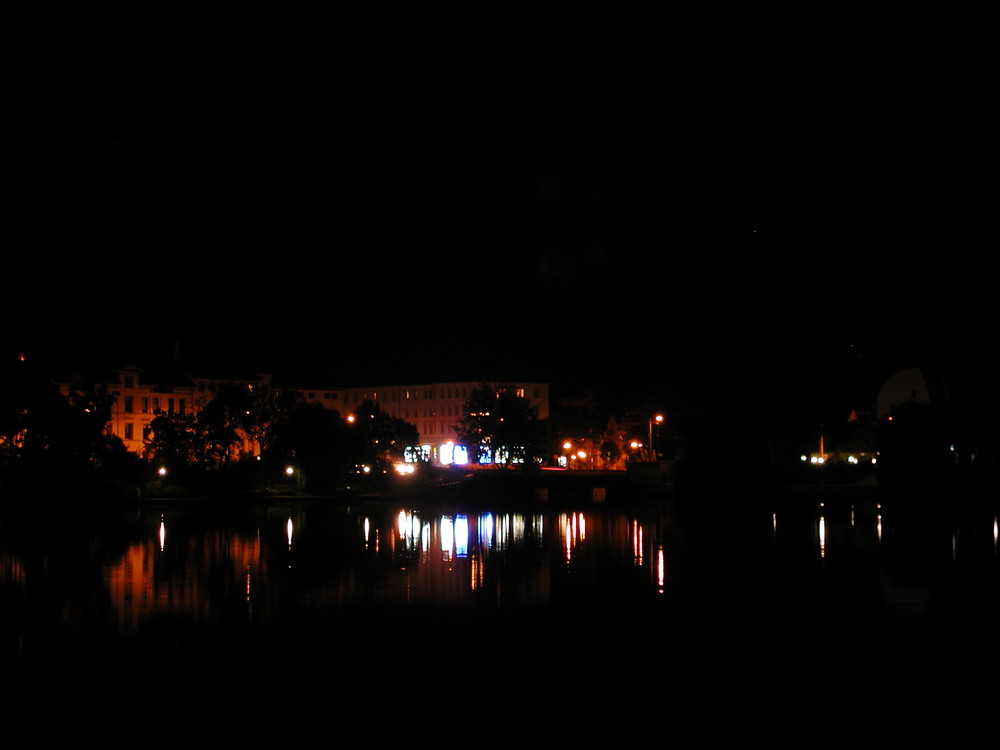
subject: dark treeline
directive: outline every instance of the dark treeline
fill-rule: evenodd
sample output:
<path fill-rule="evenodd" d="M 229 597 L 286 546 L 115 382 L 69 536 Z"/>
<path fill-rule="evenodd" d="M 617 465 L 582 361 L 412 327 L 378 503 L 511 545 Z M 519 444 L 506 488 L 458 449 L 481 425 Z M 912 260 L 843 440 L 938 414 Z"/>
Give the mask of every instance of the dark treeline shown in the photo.
<path fill-rule="evenodd" d="M 381 412 L 376 405 L 362 404 L 356 424 L 348 425 L 337 412 L 306 402 L 300 393 L 266 389 L 220 388 L 198 414 L 159 414 L 153 419 L 143 458 L 126 450 L 123 441 L 107 432 L 112 400 L 105 387 L 82 380 L 74 384 L 67 398 L 45 372 L 20 357 L 4 361 L 0 400 L 0 488 L 5 494 L 32 493 L 112 496 L 171 491 L 239 493 L 284 489 L 318 493 L 342 489 L 357 466 L 371 466 L 375 473 L 402 457 L 403 446 L 416 441 L 415 427 Z M 260 457 L 245 456 L 236 448 L 247 440 L 261 446 Z"/>

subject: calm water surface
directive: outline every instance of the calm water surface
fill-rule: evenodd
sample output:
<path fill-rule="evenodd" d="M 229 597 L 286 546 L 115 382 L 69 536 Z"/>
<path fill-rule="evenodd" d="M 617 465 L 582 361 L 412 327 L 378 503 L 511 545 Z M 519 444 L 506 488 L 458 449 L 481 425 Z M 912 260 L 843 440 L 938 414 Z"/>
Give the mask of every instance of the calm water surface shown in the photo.
<path fill-rule="evenodd" d="M 256 504 L 145 501 L 101 516 L 61 503 L 43 512 L 5 512 L 0 530 L 0 655 L 9 675 L 90 694 L 96 684 L 112 685 L 119 701 L 171 686 L 169 694 L 199 695 L 198 708 L 228 699 L 246 707 L 283 699 L 345 712 L 397 700 L 401 705 L 470 710 L 515 700 L 524 705 L 572 705 L 585 713 L 629 710 L 656 716 L 696 706 L 766 707 L 764 717 L 836 703 L 864 711 L 931 704 L 962 693 L 970 717 L 986 716 L 995 674 L 1000 583 L 996 507 L 983 502 L 961 511 L 945 500 L 919 515 L 883 505 L 875 494 L 823 495 L 805 493 L 760 502 L 652 499 L 627 504 L 586 502 L 508 508 L 401 499 L 300 501 L 275 500 Z"/>

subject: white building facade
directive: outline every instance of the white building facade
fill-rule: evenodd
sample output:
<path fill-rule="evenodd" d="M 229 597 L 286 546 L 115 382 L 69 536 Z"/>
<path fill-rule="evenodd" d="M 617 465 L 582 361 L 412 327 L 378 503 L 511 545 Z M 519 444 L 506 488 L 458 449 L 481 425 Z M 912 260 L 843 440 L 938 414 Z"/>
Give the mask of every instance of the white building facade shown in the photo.
<path fill-rule="evenodd" d="M 470 462 L 472 458 L 459 443 L 455 427 L 463 416 L 465 404 L 471 393 L 482 385 L 484 381 L 453 381 L 445 382 L 374 387 L 355 387 L 339 389 L 340 403 L 337 407 L 346 419 L 367 400 L 376 404 L 383 413 L 415 425 L 420 436 L 420 443 L 408 455 L 408 460 L 424 460 L 439 465 Z M 549 384 L 537 382 L 512 382 L 504 381 L 504 385 L 513 387 L 517 396 L 527 398 L 537 410 L 539 419 L 547 419 L 549 415 Z"/>

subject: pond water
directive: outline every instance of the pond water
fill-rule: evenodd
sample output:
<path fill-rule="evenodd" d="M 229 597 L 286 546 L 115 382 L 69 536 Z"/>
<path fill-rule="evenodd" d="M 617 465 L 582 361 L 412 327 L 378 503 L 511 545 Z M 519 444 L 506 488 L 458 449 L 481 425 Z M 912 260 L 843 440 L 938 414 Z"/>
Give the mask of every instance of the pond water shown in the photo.
<path fill-rule="evenodd" d="M 1000 585 L 996 506 L 984 502 L 958 513 L 952 502 L 913 513 L 884 505 L 875 493 L 801 493 L 751 503 L 651 497 L 628 503 L 539 503 L 517 508 L 404 498 L 291 500 L 278 498 L 251 504 L 217 501 L 142 502 L 99 514 L 64 503 L 4 513 L 0 534 L 0 652 L 8 679 L 50 695 L 56 687 L 79 707 L 103 684 L 98 706 L 113 710 L 129 699 L 132 712 L 150 708 L 153 696 L 183 696 L 207 718 L 226 699 L 253 713 L 275 700 L 347 713 L 392 705 L 451 711 L 516 706 L 576 706 L 572 723 L 611 711 L 683 718 L 693 706 L 775 712 L 846 704 L 877 713 L 907 696 L 901 706 L 962 695 L 966 714 L 986 717 L 996 657 Z"/>

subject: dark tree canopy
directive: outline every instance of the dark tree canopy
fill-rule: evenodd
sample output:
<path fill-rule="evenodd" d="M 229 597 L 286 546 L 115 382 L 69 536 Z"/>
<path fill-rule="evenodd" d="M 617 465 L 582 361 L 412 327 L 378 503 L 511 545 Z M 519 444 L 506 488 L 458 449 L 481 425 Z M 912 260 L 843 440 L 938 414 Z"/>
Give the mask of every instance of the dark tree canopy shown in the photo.
<path fill-rule="evenodd" d="M 472 450 L 478 449 L 481 459 L 487 457 L 499 466 L 505 467 L 515 463 L 533 463 L 539 456 L 543 448 L 545 429 L 543 421 L 539 419 L 537 408 L 530 399 L 518 394 L 516 385 L 483 383 L 472 391 L 466 401 L 464 415 L 455 427 L 459 441 Z"/>

